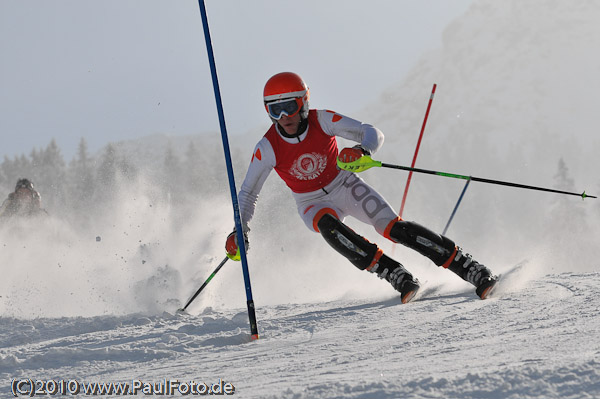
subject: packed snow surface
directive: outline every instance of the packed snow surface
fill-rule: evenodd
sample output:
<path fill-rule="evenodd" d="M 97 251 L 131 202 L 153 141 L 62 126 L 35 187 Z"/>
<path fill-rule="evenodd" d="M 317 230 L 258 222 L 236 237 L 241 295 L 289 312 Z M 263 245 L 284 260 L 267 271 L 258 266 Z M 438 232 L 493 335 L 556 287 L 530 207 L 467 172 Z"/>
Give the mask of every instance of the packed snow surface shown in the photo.
<path fill-rule="evenodd" d="M 597 299 L 600 294 L 600 272 L 551 274 L 531 280 L 516 289 L 509 288 L 525 271 L 515 270 L 504 275 L 505 284 L 494 298 L 481 301 L 467 285 L 456 290 L 446 290 L 439 286 L 425 286 L 418 300 L 404 306 L 394 294 L 368 300 L 344 300 L 300 305 L 288 304 L 261 307 L 258 312 L 260 340 L 250 341 L 247 314 L 244 309 L 218 311 L 207 308 L 195 315 L 168 312 L 153 316 L 136 315 L 65 318 L 39 318 L 28 320 L 5 317 L 0 319 L 0 369 L 2 398 L 10 396 L 12 379 L 55 380 L 77 380 L 81 382 L 124 382 L 130 385 L 152 383 L 158 391 L 165 380 L 211 384 L 229 383 L 234 397 L 249 398 L 592 398 L 600 397 L 600 322 Z"/>
<path fill-rule="evenodd" d="M 161 166 L 166 144 L 138 141 L 114 146 L 139 169 L 139 177 L 96 189 L 106 201 L 88 201 L 76 210 L 59 208 L 61 196 L 47 202 L 51 216 L 36 221 L 0 224 L 0 397 L 11 397 L 13 390 L 25 393 L 31 382 L 50 391 L 68 388 L 83 395 L 97 383 L 124 383 L 114 389 L 136 389 L 139 396 L 180 384 L 171 397 L 211 389 L 242 398 L 600 398 L 600 270 L 598 264 L 600 200 L 471 183 L 447 236 L 503 278 L 495 297 L 482 301 L 476 296 L 473 287 L 409 249 L 387 242 L 369 227 L 349 218 L 346 223 L 404 264 L 424 285 L 415 301 L 404 306 L 388 283 L 355 268 L 302 225 L 288 190 L 273 172 L 265 185 L 251 223 L 249 265 L 260 338 L 251 342 L 241 264 L 229 261 L 185 313 L 177 312 L 223 258 L 225 238 L 234 225 L 221 152 L 215 138 L 199 137 L 203 176 L 195 191 L 177 198 L 147 176 L 150 163 Z M 406 165 L 412 157 L 432 83 L 439 84 L 416 167 L 597 195 L 600 191 L 597 124 L 600 60 L 600 2 L 513 1 L 480 0 L 445 29 L 442 49 L 426 55 L 405 79 L 355 117 L 383 129 L 387 139 L 376 160 Z M 441 232 L 455 204 L 465 181 L 414 174 L 403 217 Z M 407 173 L 375 167 L 361 175 L 398 209 Z M 231 142 L 237 180 L 241 180 L 255 144 L 264 133 L 264 129 Z M 318 87 L 311 87 L 311 98 L 324 98 Z M 189 186 L 164 178 L 182 191 Z M 41 197 L 51 199 L 51 187 L 46 187 Z M 149 153 L 151 160 L 138 160 Z M 113 397 L 127 395 L 120 390 Z"/>

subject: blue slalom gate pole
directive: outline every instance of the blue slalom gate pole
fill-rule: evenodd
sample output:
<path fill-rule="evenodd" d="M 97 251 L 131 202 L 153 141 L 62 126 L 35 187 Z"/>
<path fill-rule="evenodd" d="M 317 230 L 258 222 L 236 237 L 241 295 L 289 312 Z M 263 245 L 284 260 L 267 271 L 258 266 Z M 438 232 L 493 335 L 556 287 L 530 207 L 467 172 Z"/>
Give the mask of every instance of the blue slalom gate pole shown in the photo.
<path fill-rule="evenodd" d="M 459 206 L 468 187 L 471 180 L 470 176 L 467 180 L 465 185 L 454 208 L 450 217 L 444 229 L 442 234 L 445 235 L 454 217 Z"/>
<path fill-rule="evenodd" d="M 203 26 L 206 45 L 211 72 L 214 91 L 219 119 L 221 133 L 227 169 L 232 200 L 237 238 L 238 245 L 240 249 L 241 260 L 246 293 L 248 311 L 252 340 L 258 339 L 258 331 L 249 275 L 245 244 L 242 227 L 234 175 L 227 132 L 216 68 L 207 15 L 204 0 L 199 0 L 199 5 Z"/>

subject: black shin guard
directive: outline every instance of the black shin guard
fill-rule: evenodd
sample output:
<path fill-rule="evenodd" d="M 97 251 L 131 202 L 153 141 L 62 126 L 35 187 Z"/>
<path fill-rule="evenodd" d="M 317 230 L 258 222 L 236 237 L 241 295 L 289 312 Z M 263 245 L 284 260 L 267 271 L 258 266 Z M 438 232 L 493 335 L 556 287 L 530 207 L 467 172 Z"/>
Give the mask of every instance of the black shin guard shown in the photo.
<path fill-rule="evenodd" d="M 444 236 L 433 232 L 425 227 L 413 222 L 399 221 L 395 223 L 390 232 L 390 237 L 396 242 L 404 245 L 420 253 L 433 261 L 436 265 L 441 266 L 448 260 L 455 250 L 455 243 L 451 240 Z"/>
<path fill-rule="evenodd" d="M 357 234 L 332 215 L 326 214 L 318 221 L 317 226 L 326 241 L 337 251 L 344 256 L 353 264 L 358 268 L 362 270 L 366 269 L 377 274 L 377 276 L 388 281 L 401 295 L 402 303 L 410 302 L 416 294 L 420 286 L 418 281 L 400 264 L 394 260 L 388 257 L 379 249 L 377 245 L 370 242 L 363 237 Z"/>
<path fill-rule="evenodd" d="M 366 269 L 371 264 L 379 250 L 378 246 L 370 242 L 363 237 L 359 235 L 352 230 L 335 217 L 329 214 L 326 214 L 318 221 L 317 226 L 324 239 L 338 252 L 347 258 L 353 264 L 358 268 L 362 270 Z"/>

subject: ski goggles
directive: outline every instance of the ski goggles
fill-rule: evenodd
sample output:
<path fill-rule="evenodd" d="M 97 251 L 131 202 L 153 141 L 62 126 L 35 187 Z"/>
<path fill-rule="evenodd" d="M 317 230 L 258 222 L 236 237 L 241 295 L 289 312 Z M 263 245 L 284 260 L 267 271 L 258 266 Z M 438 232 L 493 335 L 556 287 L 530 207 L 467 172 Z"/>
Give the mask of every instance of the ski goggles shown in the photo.
<path fill-rule="evenodd" d="M 302 98 L 293 98 L 291 99 L 287 99 L 266 103 L 265 106 L 271 118 L 278 120 L 284 115 L 291 117 L 295 116 L 299 112 L 302 107 Z"/>

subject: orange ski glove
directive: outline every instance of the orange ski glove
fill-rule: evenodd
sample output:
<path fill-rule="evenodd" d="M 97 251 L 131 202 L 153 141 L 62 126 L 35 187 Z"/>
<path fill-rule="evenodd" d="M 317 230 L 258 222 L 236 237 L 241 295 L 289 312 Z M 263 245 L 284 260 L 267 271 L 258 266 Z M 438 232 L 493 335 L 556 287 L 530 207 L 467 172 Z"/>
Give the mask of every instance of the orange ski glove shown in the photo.
<path fill-rule="evenodd" d="M 237 233 L 235 229 L 227 236 L 225 247 L 227 257 L 235 261 L 241 261 L 240 251 L 238 246 L 237 237 Z M 249 248 L 249 241 L 248 243 L 247 232 L 244 233 L 244 237 L 246 252 Z"/>
<path fill-rule="evenodd" d="M 369 155 L 370 153 L 361 146 L 358 145 L 351 148 L 346 148 L 342 149 L 338 156 L 339 160 L 344 163 L 350 163 L 355 161 L 359 159 L 364 155 Z"/>

